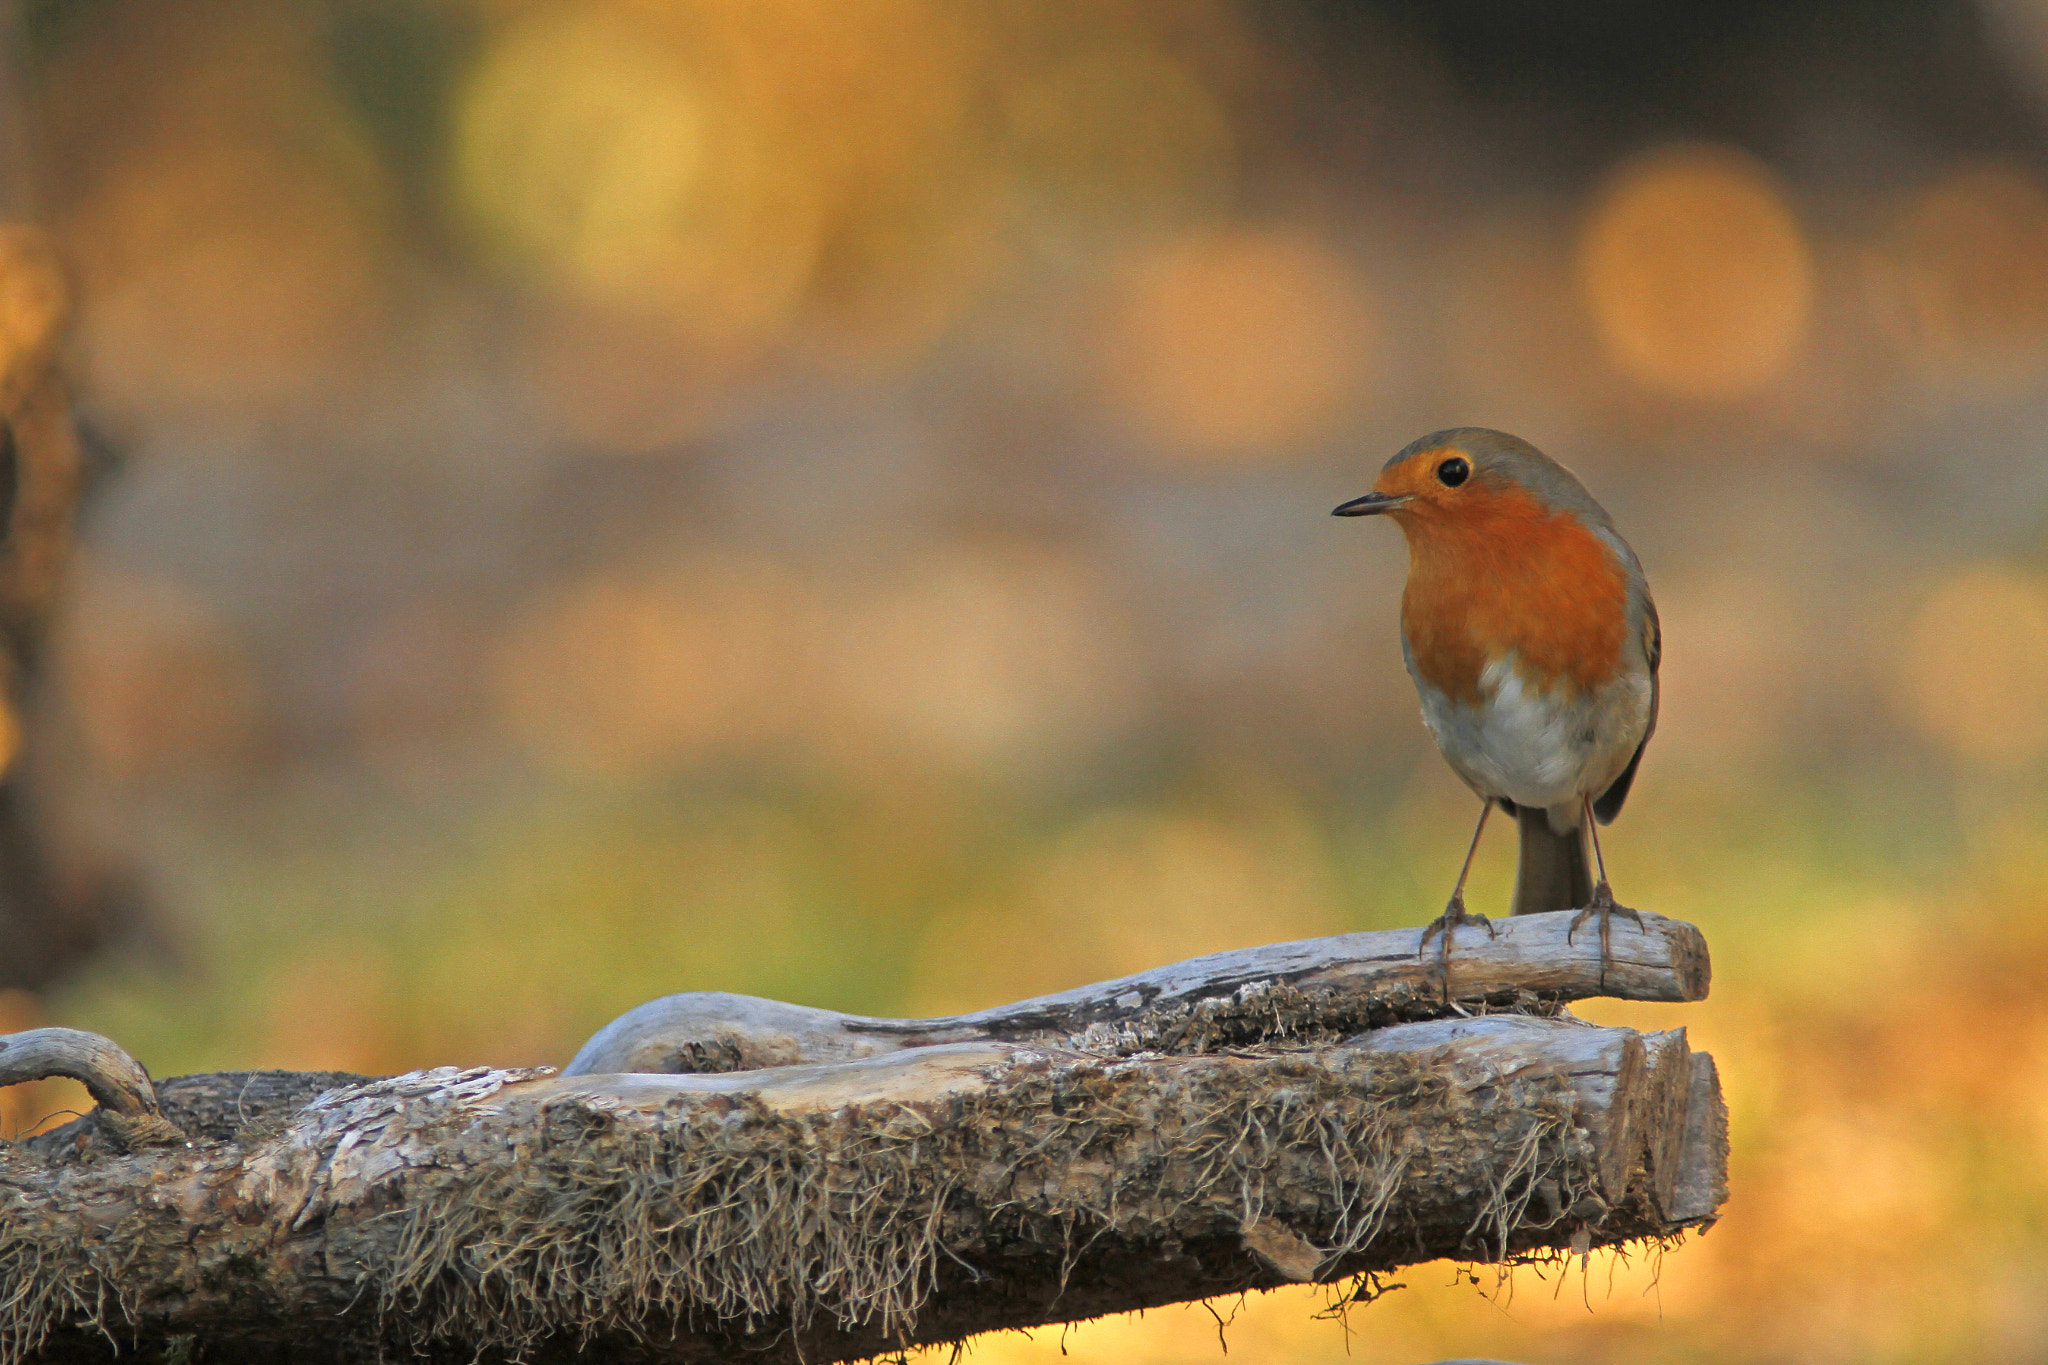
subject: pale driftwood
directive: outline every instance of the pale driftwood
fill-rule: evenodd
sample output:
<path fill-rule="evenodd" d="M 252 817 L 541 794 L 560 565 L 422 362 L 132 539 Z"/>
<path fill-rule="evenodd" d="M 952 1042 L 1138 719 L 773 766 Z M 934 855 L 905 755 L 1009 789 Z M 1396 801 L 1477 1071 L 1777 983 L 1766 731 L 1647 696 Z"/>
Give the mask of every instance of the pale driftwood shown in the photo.
<path fill-rule="evenodd" d="M 1254 1043 L 1271 1036 L 1329 1035 L 1489 1008 L 1529 1011 L 1596 996 L 1683 1003 L 1705 999 L 1710 981 L 1709 956 L 1702 935 L 1689 924 L 1645 913 L 1641 927 L 1619 920 L 1605 962 L 1590 924 L 1572 933 L 1570 911 L 1496 920 L 1493 937 L 1474 929 L 1459 930 L 1445 977 L 1435 942 L 1425 955 L 1417 929 L 1356 933 L 1221 953 L 972 1014 L 930 1019 L 872 1018 L 717 992 L 679 994 L 655 1000 L 624 1014 L 590 1039 L 565 1073 L 717 1071 L 863 1059 L 909 1048 L 982 1039 L 1057 1043 L 1091 1051 L 1174 1051 Z"/>
<path fill-rule="evenodd" d="M 1326 1045 L 1121 1057 L 985 1038 L 843 1062 L 713 1074 L 579 1075 L 444 1069 L 331 1090 L 310 1102 L 277 1073 L 167 1081 L 157 1088 L 165 1116 L 195 1134 L 194 1144 L 106 1155 L 86 1130 L 0 1152 L 0 1362 L 108 1359 L 111 1340 L 137 1359 L 365 1361 L 421 1349 L 432 1356 L 637 1361 L 835 1361 L 911 1344 L 1301 1281 L 1331 1282 L 1446 1255 L 1481 1262 L 1673 1234 L 1712 1218 L 1722 1196 L 1725 1119 L 1716 1088 L 1680 1032 L 1646 1035 L 1559 1019 L 1504 1015 L 1397 1025 Z"/>
<path fill-rule="evenodd" d="M 162 1117 L 151 1079 L 145 1069 L 111 1041 L 97 1034 L 64 1028 L 42 1028 L 0 1037 L 0 1086 L 51 1077 L 67 1077 L 82 1082 L 98 1107 L 93 1117 L 116 1145 L 124 1149 L 185 1141 L 185 1133 Z"/>

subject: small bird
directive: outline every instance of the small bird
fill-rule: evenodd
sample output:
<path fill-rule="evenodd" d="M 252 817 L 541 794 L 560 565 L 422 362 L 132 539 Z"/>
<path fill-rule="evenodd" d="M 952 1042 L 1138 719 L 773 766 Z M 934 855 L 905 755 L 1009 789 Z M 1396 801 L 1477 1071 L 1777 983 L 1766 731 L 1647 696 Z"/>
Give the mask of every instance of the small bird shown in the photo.
<path fill-rule="evenodd" d="M 1597 914 L 1604 971 L 1612 913 L 1641 918 L 1613 900 L 1595 826 L 1613 821 L 1629 792 L 1657 718 L 1661 629 L 1642 566 L 1602 508 L 1569 471 L 1515 435 L 1482 428 L 1454 428 L 1422 436 L 1388 460 L 1370 492 L 1333 509 L 1338 516 L 1389 515 L 1406 535 L 1410 561 L 1401 614 L 1403 655 L 1420 696 L 1424 721 L 1451 769 L 1482 799 L 1482 812 L 1445 913 L 1424 930 L 1421 948 L 1438 932 L 1446 968 L 1452 932 L 1461 924 L 1493 925 L 1465 908 L 1463 887 L 1487 819 L 1496 804 L 1520 824 L 1520 856 L 1512 914 L 1580 908 L 1567 934 Z M 1599 878 L 1593 882 L 1584 846 L 1590 830 Z"/>

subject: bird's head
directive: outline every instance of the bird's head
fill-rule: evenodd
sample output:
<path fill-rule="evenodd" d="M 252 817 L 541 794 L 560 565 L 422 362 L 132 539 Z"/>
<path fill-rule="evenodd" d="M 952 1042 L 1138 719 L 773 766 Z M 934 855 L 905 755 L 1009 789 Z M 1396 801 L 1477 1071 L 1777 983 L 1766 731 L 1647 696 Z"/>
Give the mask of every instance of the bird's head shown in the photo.
<path fill-rule="evenodd" d="M 1334 515 L 1350 517 L 1389 514 L 1408 531 L 1433 524 L 1484 518 L 1506 501 L 1521 503 L 1531 499 L 1548 510 L 1567 510 L 1605 520 L 1597 505 L 1569 472 L 1522 439 L 1485 428 L 1456 428 L 1429 434 L 1409 444 L 1386 463 L 1369 493 L 1333 508 Z"/>

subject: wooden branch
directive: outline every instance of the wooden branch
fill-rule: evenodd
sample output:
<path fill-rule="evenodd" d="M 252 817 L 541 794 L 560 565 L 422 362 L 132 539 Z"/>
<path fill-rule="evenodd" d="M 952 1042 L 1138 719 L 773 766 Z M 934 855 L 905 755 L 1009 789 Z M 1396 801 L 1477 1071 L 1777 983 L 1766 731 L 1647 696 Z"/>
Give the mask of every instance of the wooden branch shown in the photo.
<path fill-rule="evenodd" d="M 82 1081 L 98 1107 L 93 1118 L 122 1150 L 186 1141 L 183 1131 L 163 1118 L 148 1072 L 111 1041 L 97 1034 L 64 1028 L 43 1028 L 0 1037 L 0 1086 L 58 1076 Z"/>
<path fill-rule="evenodd" d="M 965 1015 L 927 1019 L 869 1018 L 725 993 L 705 992 L 666 996 L 625 1013 L 592 1037 L 564 1073 L 717 1071 L 863 1059 L 904 1049 L 980 1039 L 1057 1042 L 1089 1051 L 1183 1051 L 1259 1042 L 1272 1036 L 1327 1036 L 1490 1008 L 1531 1012 L 1595 996 L 1684 1003 L 1706 998 L 1711 974 L 1706 944 L 1694 926 L 1645 912 L 1641 931 L 1624 921 L 1613 930 L 1610 959 L 1603 968 L 1597 936 L 1585 928 L 1570 934 L 1570 911 L 1496 920 L 1494 937 L 1467 929 L 1456 938 L 1446 986 L 1434 940 L 1426 956 L 1416 929 L 1358 933 L 1213 954 L 1130 976 Z"/>
<path fill-rule="evenodd" d="M 851 1036 L 895 1043 L 870 1056 L 691 1074 L 441 1070 L 326 1089 L 337 1077 L 252 1073 L 173 1079 L 155 1087 L 163 1118 L 193 1135 L 190 1144 L 119 1152 L 84 1122 L 0 1153 L 0 1363 L 107 1359 L 110 1339 L 141 1358 L 363 1360 L 420 1352 L 471 1359 L 824 1362 L 969 1335 L 1303 1281 L 1333 1284 L 1439 1256 L 1489 1262 L 1671 1235 L 1712 1220 L 1725 1195 L 1725 1118 L 1710 1058 L 1690 1052 L 1682 1031 L 1650 1034 L 1519 1014 L 1438 1018 L 1334 1035 L 1342 991 L 1383 1001 L 1355 955 L 1332 967 L 1331 942 L 1271 949 L 1263 960 L 1309 963 L 1291 983 L 1240 975 L 1253 954 L 1227 954 L 1143 975 L 1174 1010 L 1230 1001 L 1217 1030 L 1184 1029 L 1177 1053 L 993 1036 L 905 1045 L 934 1031 L 823 1029 L 818 1045 L 843 1050 Z M 965 1019 L 1074 1021 L 1089 1039 L 1149 1037 L 1154 1024 L 1123 981 Z M 1312 1011 L 1285 1006 L 1255 1044 L 1238 1014 L 1316 977 L 1337 983 Z M 1680 942 L 1692 931 L 1662 921 L 1644 940 Z M 1561 981 L 1573 973 L 1553 962 L 1527 977 Z M 1524 956 L 1545 936 L 1517 935 Z"/>

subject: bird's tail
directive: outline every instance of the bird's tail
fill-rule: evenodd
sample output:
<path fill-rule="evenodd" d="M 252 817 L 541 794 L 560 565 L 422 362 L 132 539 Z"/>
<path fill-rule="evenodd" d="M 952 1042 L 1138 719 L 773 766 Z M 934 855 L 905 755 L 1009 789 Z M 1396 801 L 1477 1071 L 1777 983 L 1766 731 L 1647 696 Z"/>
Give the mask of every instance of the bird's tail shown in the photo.
<path fill-rule="evenodd" d="M 1518 915 L 1584 907 L 1592 900 L 1593 886 L 1582 826 L 1560 835 L 1551 828 L 1545 808 L 1522 806 L 1516 808 L 1520 837 L 1520 857 L 1511 913 Z"/>

